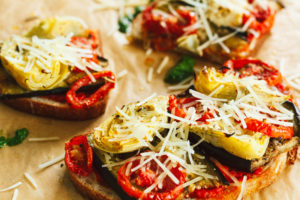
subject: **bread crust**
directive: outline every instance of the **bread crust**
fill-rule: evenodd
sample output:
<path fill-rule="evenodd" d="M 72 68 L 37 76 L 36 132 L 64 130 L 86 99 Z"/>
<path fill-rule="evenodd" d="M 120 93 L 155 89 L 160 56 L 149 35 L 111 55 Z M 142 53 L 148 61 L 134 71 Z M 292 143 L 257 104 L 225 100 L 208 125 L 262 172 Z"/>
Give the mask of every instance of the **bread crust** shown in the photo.
<path fill-rule="evenodd" d="M 252 178 L 246 181 L 246 187 L 244 188 L 243 197 L 247 196 L 264 188 L 268 186 L 275 181 L 278 176 L 288 165 L 287 163 L 288 159 L 287 153 L 282 153 L 279 155 L 269 164 L 267 169 L 260 175 Z M 116 193 L 111 189 L 99 184 L 95 178 L 93 178 L 94 174 L 87 178 L 76 174 L 68 170 L 70 178 L 77 189 L 82 194 L 92 200 L 120 200 Z M 241 188 L 237 186 L 229 185 L 223 193 L 213 198 L 209 198 L 204 200 L 230 200 L 235 199 L 240 195 Z M 97 190 L 95 185 L 99 185 Z"/>
<path fill-rule="evenodd" d="M 92 200 L 121 200 L 119 196 L 111 189 L 108 187 L 98 184 L 95 174 L 93 174 L 88 177 L 84 177 L 76 174 L 68 170 L 68 173 L 71 180 L 79 192 L 86 197 L 87 197 Z"/>
<path fill-rule="evenodd" d="M 40 97 L 20 98 L 5 100 L 2 102 L 18 110 L 36 115 L 53 118 L 65 120 L 86 120 L 95 118 L 99 116 L 105 112 L 106 105 L 107 103 L 108 95 L 101 99 L 95 104 L 88 108 L 79 109 L 75 109 L 71 107 L 68 103 L 64 102 L 60 102 Z"/>

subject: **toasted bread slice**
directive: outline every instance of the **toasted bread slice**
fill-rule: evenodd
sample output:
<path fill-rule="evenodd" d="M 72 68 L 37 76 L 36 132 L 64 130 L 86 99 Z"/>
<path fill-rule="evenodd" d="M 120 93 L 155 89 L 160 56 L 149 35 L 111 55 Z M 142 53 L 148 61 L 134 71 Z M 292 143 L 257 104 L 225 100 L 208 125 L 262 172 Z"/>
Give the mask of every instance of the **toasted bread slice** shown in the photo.
<path fill-rule="evenodd" d="M 244 188 L 243 197 L 247 196 L 255 192 L 257 192 L 264 188 L 268 186 L 275 181 L 279 174 L 291 163 L 295 160 L 295 156 L 290 156 L 292 151 L 295 151 L 295 149 L 287 153 L 283 153 L 277 156 L 274 160 L 269 163 L 268 167 L 262 174 L 251 179 L 247 180 Z M 86 197 L 93 200 L 120 200 L 121 198 L 111 189 L 105 186 L 99 184 L 96 179 L 94 174 L 90 175 L 89 177 L 85 177 L 75 174 L 69 170 L 68 170 L 71 179 L 77 189 Z M 236 199 L 240 195 L 241 191 L 241 187 L 231 185 L 221 194 L 213 198 L 205 199 L 208 200 L 229 200 Z"/>
<path fill-rule="evenodd" d="M 72 108 L 68 103 L 64 102 L 60 102 L 40 97 L 20 98 L 5 100 L 2 102 L 18 110 L 45 117 L 50 117 L 58 119 L 67 120 L 86 120 L 98 117 L 105 112 L 106 105 L 108 96 L 106 96 L 102 99 L 101 99 L 95 104 L 89 108 L 77 109 Z"/>
<path fill-rule="evenodd" d="M 105 112 L 106 104 L 108 99 L 108 95 L 101 99 L 95 104 L 88 108 L 76 109 L 73 108 L 66 102 L 57 101 L 52 99 L 48 99 L 43 97 L 29 97 L 23 98 L 7 99 L 2 101 L 3 103 L 8 105 L 18 110 L 22 111 L 41 116 L 48 117 L 65 120 L 86 120 L 98 117 Z M 96 37 L 96 42 L 98 45 L 98 49 L 99 55 L 103 56 L 102 42 L 99 31 L 95 30 L 89 30 L 93 32 Z"/>

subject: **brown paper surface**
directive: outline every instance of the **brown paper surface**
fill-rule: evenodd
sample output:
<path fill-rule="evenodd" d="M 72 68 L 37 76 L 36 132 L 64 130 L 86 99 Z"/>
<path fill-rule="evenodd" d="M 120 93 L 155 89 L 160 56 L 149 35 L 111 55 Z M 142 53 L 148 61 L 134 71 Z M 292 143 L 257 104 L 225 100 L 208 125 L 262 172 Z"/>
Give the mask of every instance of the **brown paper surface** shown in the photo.
<path fill-rule="evenodd" d="M 64 142 L 74 136 L 90 130 L 114 112 L 116 106 L 143 99 L 149 96 L 155 92 L 159 94 L 168 94 L 167 88 L 162 79 L 166 69 L 158 76 L 155 72 L 152 83 L 147 83 L 146 78 L 148 68 L 144 65 L 145 52 L 142 48 L 129 44 L 124 36 L 116 31 L 113 35 L 108 34 L 117 27 L 117 11 L 103 11 L 93 12 L 94 2 L 90 0 L 0 0 L 0 39 L 4 39 L 13 34 L 20 34 L 33 25 L 36 21 L 25 22 L 25 19 L 35 16 L 42 18 L 56 16 L 76 16 L 84 19 L 90 28 L 95 28 L 101 31 L 105 56 L 110 59 L 110 65 L 114 72 L 119 72 L 126 69 L 130 72 L 119 81 L 116 89 L 111 93 L 105 114 L 97 119 L 83 122 L 70 122 L 38 117 L 14 110 L 0 103 L 0 129 L 4 129 L 4 133 L 13 134 L 16 129 L 26 127 L 30 132 L 29 137 L 41 137 L 60 136 L 60 141 L 36 143 L 26 140 L 20 145 L 13 147 L 5 147 L 0 150 L 0 190 L 19 181 L 24 182 L 19 188 L 19 199 L 84 199 L 75 189 L 68 178 L 65 165 L 61 166 L 63 161 L 43 170 L 38 170 L 38 165 L 54 158 L 64 153 Z M 286 8 L 278 14 L 275 25 L 272 32 L 261 46 L 256 56 L 278 66 L 282 57 L 286 61 L 284 74 L 289 75 L 300 70 L 297 66 L 300 56 L 300 0 L 283 0 Z M 273 185 L 247 199 L 261 199 L 277 200 L 300 199 L 300 189 L 299 185 L 300 173 L 300 164 L 299 159 L 295 165 L 285 170 Z M 37 181 L 38 189 L 34 190 L 24 177 L 24 172 L 28 172 Z M 162 53 L 151 54 L 156 62 L 154 66 L 158 65 L 161 60 L 166 54 Z M 0 199 L 12 199 L 13 191 L 0 192 Z M 171 59 L 169 66 L 173 65 L 178 60 L 178 55 L 168 53 Z"/>

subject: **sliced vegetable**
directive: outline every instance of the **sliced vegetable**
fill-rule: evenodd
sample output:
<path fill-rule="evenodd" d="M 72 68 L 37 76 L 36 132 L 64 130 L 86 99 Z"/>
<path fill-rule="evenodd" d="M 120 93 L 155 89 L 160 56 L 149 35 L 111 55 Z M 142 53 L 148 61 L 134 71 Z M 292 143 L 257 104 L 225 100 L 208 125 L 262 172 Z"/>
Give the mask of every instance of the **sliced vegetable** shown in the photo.
<path fill-rule="evenodd" d="M 103 78 L 104 77 L 108 79 L 104 85 L 100 87 L 97 91 L 88 97 L 87 97 L 83 99 L 79 98 L 77 94 L 76 93 L 78 90 L 84 86 L 91 84 L 92 82 L 91 78 L 88 75 L 79 80 L 73 84 L 73 85 L 67 93 L 66 95 L 66 99 L 69 104 L 74 108 L 77 109 L 88 108 L 95 104 L 96 102 L 105 97 L 112 88 L 114 88 L 115 84 L 115 77 L 112 71 L 102 71 L 97 73 L 91 74 L 93 75 L 95 79 Z"/>
<path fill-rule="evenodd" d="M 273 124 L 260 121 L 255 119 L 247 118 L 246 117 L 245 122 L 247 126 L 247 129 L 255 132 L 259 132 L 271 137 L 276 138 L 288 139 L 292 138 L 294 134 L 293 127 L 289 127 L 278 125 Z"/>
<path fill-rule="evenodd" d="M 137 156 L 133 161 L 125 163 L 118 171 L 118 182 L 126 193 L 130 196 L 143 200 L 156 200 L 160 199 L 169 200 L 174 200 L 183 192 L 183 188 L 178 186 L 184 183 L 186 175 L 185 172 L 179 164 L 170 168 L 169 171 L 178 179 L 178 183 L 174 183 L 172 179 L 167 176 L 153 188 L 150 192 L 146 193 L 143 191 L 155 183 L 158 178 L 164 171 L 157 163 L 157 161 L 152 160 L 148 164 L 141 167 L 136 170 L 132 170 L 140 164 L 140 160 Z M 168 157 L 164 155 L 156 158 L 162 163 L 165 163 L 166 165 L 171 164 L 171 161 L 167 161 Z"/>
<path fill-rule="evenodd" d="M 195 64 L 195 59 L 192 58 L 188 56 L 184 56 L 174 67 L 170 69 L 170 70 L 166 75 L 164 79 L 164 81 L 171 84 L 175 84 L 178 83 L 191 76 L 193 76 L 194 72 L 193 68 Z"/>
<path fill-rule="evenodd" d="M 110 188 L 112 188 L 118 195 L 122 200 L 137 200 L 134 198 L 129 196 L 122 188 L 118 183 L 117 181 L 117 177 L 106 167 L 103 166 L 106 164 L 101 158 L 97 152 L 96 154 L 97 149 L 94 149 L 93 152 L 94 152 L 93 157 L 93 162 L 94 162 L 93 166 L 94 166 L 97 173 L 103 178 Z"/>
<path fill-rule="evenodd" d="M 28 135 L 29 133 L 29 131 L 25 128 L 21 129 L 16 130 L 15 135 L 14 137 L 5 139 L 5 137 L 3 136 L 0 137 L 0 148 L 6 145 L 10 146 L 14 146 L 22 143 Z"/>
<path fill-rule="evenodd" d="M 65 143 L 65 161 L 68 168 L 70 170 L 76 174 L 83 176 L 88 176 L 93 170 L 93 153 L 92 149 L 87 140 L 87 137 L 84 135 L 80 135 L 82 136 L 77 136 L 73 138 L 68 142 Z"/>
<path fill-rule="evenodd" d="M 282 76 L 278 69 L 277 69 L 273 66 L 267 64 L 259 60 L 251 59 L 237 59 L 235 60 L 231 59 L 224 63 L 223 65 L 240 73 L 240 77 L 244 77 L 253 75 L 257 77 L 258 77 L 258 79 L 264 80 L 271 86 L 277 86 L 277 85 L 282 83 Z"/>
<path fill-rule="evenodd" d="M 300 137 L 300 112 L 297 106 L 291 101 L 285 101 L 283 105 L 288 108 L 288 109 L 293 111 L 294 115 L 294 134 L 299 137 Z"/>
<path fill-rule="evenodd" d="M 195 81 L 195 89 L 199 92 L 208 95 L 213 93 L 212 97 L 231 100 L 236 98 L 237 94 L 237 90 L 236 85 L 235 85 L 233 80 L 231 81 L 228 80 L 228 74 L 222 73 L 224 70 L 224 72 L 228 70 L 228 69 L 223 67 L 223 69 L 218 70 L 214 67 L 203 67 L 199 73 L 197 75 Z"/>
<path fill-rule="evenodd" d="M 217 196 L 222 194 L 222 193 L 226 188 L 224 186 L 220 186 L 220 187 L 211 188 L 207 188 L 195 189 L 195 191 L 189 195 L 191 196 L 189 197 L 200 199 L 206 199 L 213 198 Z"/>
<path fill-rule="evenodd" d="M 169 14 L 167 16 L 159 15 L 155 14 L 154 10 L 155 10 L 154 6 L 150 6 L 144 10 L 142 15 L 143 19 L 143 23 L 142 25 L 144 34 L 151 38 L 151 44 L 155 50 L 163 51 L 172 50 L 176 47 L 176 40 L 185 33 L 184 28 L 189 27 L 197 22 L 196 14 L 188 10 L 178 9 L 176 11 L 177 15 Z M 197 32 L 196 27 L 194 30 L 190 30 L 188 34 L 192 34 Z"/>

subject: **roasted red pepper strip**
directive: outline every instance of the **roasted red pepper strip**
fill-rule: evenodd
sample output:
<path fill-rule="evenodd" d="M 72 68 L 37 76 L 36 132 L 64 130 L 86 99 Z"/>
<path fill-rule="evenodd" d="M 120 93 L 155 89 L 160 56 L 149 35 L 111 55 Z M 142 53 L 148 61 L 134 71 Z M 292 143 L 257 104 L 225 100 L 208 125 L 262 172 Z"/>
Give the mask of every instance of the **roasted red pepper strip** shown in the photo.
<path fill-rule="evenodd" d="M 79 98 L 75 91 L 79 90 L 82 87 L 91 83 L 92 81 L 88 75 L 87 75 L 73 84 L 73 85 L 67 93 L 66 95 L 66 99 L 69 104 L 74 108 L 77 109 L 88 108 L 95 104 L 95 103 L 99 101 L 99 99 L 104 98 L 113 87 L 114 89 L 115 83 L 115 77 L 112 71 L 101 71 L 101 72 L 93 73 L 94 78 L 97 79 L 104 77 L 107 77 L 109 80 L 94 93 L 88 97 L 83 99 Z"/>
<path fill-rule="evenodd" d="M 277 69 L 273 66 L 267 64 L 259 60 L 253 59 L 233 59 L 226 61 L 223 65 L 232 69 L 239 72 L 240 73 L 240 77 L 244 77 L 253 75 L 258 77 L 258 79 L 264 80 L 271 86 L 276 86 L 282 83 L 282 76 L 278 69 Z"/>
<path fill-rule="evenodd" d="M 246 117 L 245 122 L 247 126 L 247 129 L 255 132 L 259 132 L 271 137 L 276 138 L 288 139 L 292 138 L 294 133 L 293 128 L 294 127 L 289 127 L 272 124 L 260 121 L 255 119 L 247 118 Z"/>
<path fill-rule="evenodd" d="M 143 189 L 145 189 L 154 184 L 157 178 L 163 171 L 154 160 L 150 161 L 150 165 L 145 165 L 137 170 L 133 172 L 131 170 L 140 164 L 140 160 L 136 158 L 136 160 L 126 163 L 119 169 L 118 174 L 118 183 L 122 188 L 128 195 L 138 199 L 145 200 L 174 200 L 182 193 L 184 188 L 178 186 L 184 183 L 186 175 L 184 170 L 183 170 L 178 163 L 177 166 L 170 169 L 170 172 L 180 181 L 176 184 L 167 176 L 163 179 L 161 188 L 157 186 L 151 191 L 145 194 Z M 156 158 L 164 163 L 168 157 L 164 155 L 162 156 Z"/>
<path fill-rule="evenodd" d="M 88 144 L 87 137 L 83 135 L 79 136 L 77 136 L 73 138 L 68 142 L 65 143 L 65 162 L 69 170 L 73 172 L 78 175 L 87 176 L 91 174 L 93 170 L 93 152 L 91 146 Z"/>

